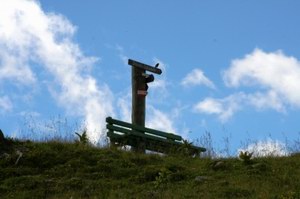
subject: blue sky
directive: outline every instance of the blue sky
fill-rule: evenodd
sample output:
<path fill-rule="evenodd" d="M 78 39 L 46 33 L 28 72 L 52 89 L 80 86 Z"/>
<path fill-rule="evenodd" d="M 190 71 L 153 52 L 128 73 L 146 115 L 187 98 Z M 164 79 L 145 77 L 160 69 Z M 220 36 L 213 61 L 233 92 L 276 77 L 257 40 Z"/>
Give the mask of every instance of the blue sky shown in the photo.
<path fill-rule="evenodd" d="M 240 148 L 241 143 L 248 139 L 261 140 L 271 140 L 282 144 L 286 138 L 294 140 L 299 138 L 300 125 L 297 119 L 300 115 L 300 52 L 299 1 L 293 0 L 281 1 L 277 0 L 249 1 L 165 1 L 74 1 L 42 0 L 38 1 L 22 0 L 4 0 L 0 9 L 0 128 L 9 136 L 38 138 L 55 137 L 50 126 L 61 124 L 67 119 L 74 126 L 86 125 L 90 132 L 89 136 L 94 141 L 105 140 L 104 119 L 108 114 L 122 120 L 130 121 L 131 101 L 131 75 L 130 68 L 126 63 L 129 58 L 151 65 L 159 63 L 163 73 L 155 76 L 155 81 L 149 85 L 147 100 L 147 126 L 171 132 L 175 132 L 191 140 L 199 139 L 207 130 L 211 133 L 216 145 L 222 145 L 223 137 L 229 137 L 232 150 Z M 39 132 L 24 132 L 24 126 L 37 128 Z"/>

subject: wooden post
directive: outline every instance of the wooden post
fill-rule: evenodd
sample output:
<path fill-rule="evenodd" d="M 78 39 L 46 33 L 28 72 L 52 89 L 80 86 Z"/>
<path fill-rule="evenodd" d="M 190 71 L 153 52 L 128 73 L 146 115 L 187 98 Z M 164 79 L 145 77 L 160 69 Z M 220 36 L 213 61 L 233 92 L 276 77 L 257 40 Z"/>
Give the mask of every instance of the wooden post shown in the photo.
<path fill-rule="evenodd" d="M 145 125 L 145 117 L 146 103 L 147 87 L 146 76 L 146 71 L 149 71 L 153 73 L 160 74 L 161 74 L 162 71 L 156 67 L 157 68 L 129 59 L 128 64 L 132 66 L 132 124 L 134 124 L 139 125 L 144 127 Z M 132 146 L 132 151 L 144 153 L 145 151 L 145 147 L 143 146 L 143 142 L 138 140 L 136 144 L 136 146 Z M 145 132 L 141 132 L 139 133 L 143 133 Z"/>
<path fill-rule="evenodd" d="M 140 125 L 141 126 L 145 126 L 145 110 L 146 96 L 142 95 L 141 94 L 142 91 L 145 91 L 145 87 L 144 85 L 142 73 L 145 73 L 145 70 L 132 66 L 132 124 Z M 145 150 L 140 141 L 139 140 L 137 144 L 136 142 L 136 146 L 132 146 L 132 151 L 136 152 L 145 153 Z"/>
<path fill-rule="evenodd" d="M 145 84 L 143 79 L 142 73 L 145 73 L 145 70 L 139 68 L 133 67 L 132 68 L 132 123 L 135 124 L 142 126 L 145 126 L 145 105 L 146 97 L 143 93 L 142 91 L 144 91 L 146 92 Z"/>

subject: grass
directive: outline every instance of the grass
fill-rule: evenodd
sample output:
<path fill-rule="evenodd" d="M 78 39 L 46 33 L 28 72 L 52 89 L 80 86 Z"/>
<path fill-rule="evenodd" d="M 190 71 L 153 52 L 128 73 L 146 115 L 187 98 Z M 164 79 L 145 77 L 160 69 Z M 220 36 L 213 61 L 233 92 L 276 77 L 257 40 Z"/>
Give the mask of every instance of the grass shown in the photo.
<path fill-rule="evenodd" d="M 245 163 L 237 158 L 216 159 L 204 158 L 191 158 L 179 155 L 161 156 L 153 154 L 140 154 L 108 148 L 98 148 L 76 142 L 62 142 L 56 141 L 42 142 L 20 141 L 8 139 L 6 147 L 0 147 L 0 198 L 133 198 L 231 198 L 252 198 L 293 199 L 300 198 L 300 154 L 287 157 L 275 157 L 255 158 L 250 162 Z M 19 151 L 23 154 L 16 165 L 18 155 L 15 151 Z"/>

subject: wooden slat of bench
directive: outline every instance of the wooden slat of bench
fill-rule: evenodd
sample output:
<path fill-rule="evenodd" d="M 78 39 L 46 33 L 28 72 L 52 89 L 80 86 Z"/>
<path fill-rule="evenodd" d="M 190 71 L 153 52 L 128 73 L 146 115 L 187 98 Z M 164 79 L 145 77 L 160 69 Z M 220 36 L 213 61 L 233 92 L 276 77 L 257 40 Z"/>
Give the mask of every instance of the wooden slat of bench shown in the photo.
<path fill-rule="evenodd" d="M 197 150 L 201 152 L 205 152 L 207 150 L 205 148 L 192 145 L 191 144 L 191 148 L 194 148 L 192 149 Z"/>
<path fill-rule="evenodd" d="M 128 136 L 132 136 L 144 138 L 149 139 L 166 143 L 170 143 L 171 144 L 176 143 L 181 144 L 183 143 L 174 140 L 166 139 L 168 138 L 159 137 L 148 134 L 141 133 L 136 131 L 125 128 L 120 127 L 109 124 L 107 124 L 106 127 L 110 130 L 119 132 L 124 133 Z"/>
<path fill-rule="evenodd" d="M 160 131 L 145 127 L 140 126 L 118 120 L 114 119 L 110 117 L 107 117 L 106 120 L 107 123 L 112 124 L 113 124 L 129 128 L 133 128 L 131 129 L 138 131 L 145 132 L 156 135 L 163 137 L 169 138 L 175 140 L 181 141 L 183 140 L 181 136 L 170 133 L 165 133 L 167 132 Z"/>
<path fill-rule="evenodd" d="M 138 144 L 142 143 L 144 148 L 147 150 L 149 150 L 163 153 L 167 153 L 175 147 L 179 147 L 183 143 L 173 142 L 158 141 L 151 138 L 152 139 L 143 139 L 143 141 L 141 142 L 141 137 L 132 135 L 130 136 L 122 137 L 117 134 L 114 133 L 114 135 L 111 135 L 110 138 L 111 142 L 117 143 L 121 143 L 125 145 L 128 145 L 137 147 L 138 145 Z"/>
<path fill-rule="evenodd" d="M 157 140 L 161 140 L 165 141 L 166 140 L 171 140 L 169 141 L 173 142 L 176 140 L 169 139 L 171 138 L 161 136 L 154 134 L 149 133 L 145 132 L 147 133 L 142 133 L 138 131 L 133 130 L 119 126 L 111 125 L 112 124 L 107 124 L 106 127 L 108 129 L 114 131 L 123 133 L 127 135 L 133 135 L 146 138 L 152 138 Z M 178 140 L 177 142 L 179 142 Z"/>
<path fill-rule="evenodd" d="M 131 134 L 132 130 L 130 129 L 118 126 L 115 126 L 111 124 L 107 124 L 106 127 L 106 128 L 110 130 L 119 132 L 129 135 Z"/>
<path fill-rule="evenodd" d="M 145 149 L 148 150 L 164 153 L 172 152 L 172 150 L 176 149 L 173 147 L 178 147 L 182 146 L 182 143 L 178 142 L 171 142 L 159 141 L 152 139 L 148 139 L 143 141 Z M 118 134 L 115 134 L 115 133 L 110 137 L 111 139 L 111 141 L 126 144 L 124 145 L 136 146 L 137 142 L 140 137 L 131 135 L 132 136 L 123 136 L 123 137 Z M 195 146 L 191 146 L 192 150 L 194 150 L 195 155 L 197 153 L 204 152 L 207 150 L 204 148 Z"/>
<path fill-rule="evenodd" d="M 107 134 L 108 137 L 113 138 L 122 139 L 126 137 L 128 135 L 124 134 L 120 135 L 122 134 L 116 134 L 118 133 L 108 131 Z"/>
<path fill-rule="evenodd" d="M 145 149 L 160 152 L 165 153 L 169 151 L 175 149 L 172 147 L 179 147 L 183 144 L 178 142 L 167 143 L 163 141 L 158 141 L 151 139 L 146 139 L 148 140 L 144 141 L 145 147 Z M 111 142 L 123 143 L 123 144 L 132 146 L 136 146 L 138 137 L 136 136 L 126 136 L 114 133 L 108 133 L 108 135 L 110 138 Z M 204 148 L 195 146 L 191 146 L 195 153 L 205 152 L 207 150 Z"/>

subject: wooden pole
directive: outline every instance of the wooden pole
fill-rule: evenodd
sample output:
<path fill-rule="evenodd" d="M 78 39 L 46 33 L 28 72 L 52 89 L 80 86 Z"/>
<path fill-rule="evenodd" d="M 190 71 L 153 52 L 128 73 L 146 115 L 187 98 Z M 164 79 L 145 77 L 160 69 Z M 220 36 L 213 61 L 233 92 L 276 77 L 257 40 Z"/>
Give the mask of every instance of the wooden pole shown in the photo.
<path fill-rule="evenodd" d="M 144 90 L 146 93 L 145 82 L 145 78 L 141 75 L 146 72 L 144 71 L 146 70 L 132 66 L 132 124 L 140 125 L 141 126 L 145 126 L 145 111 L 146 97 L 147 96 L 142 93 Z M 145 152 L 145 150 L 143 146 L 143 143 L 138 141 L 135 146 L 132 147 L 132 151 L 143 153 Z"/>
<path fill-rule="evenodd" d="M 145 114 L 146 106 L 147 84 L 148 82 L 152 82 L 154 80 L 154 76 L 152 74 L 149 79 L 149 74 L 146 74 L 146 70 L 147 71 L 157 74 L 161 74 L 163 72 L 157 66 L 155 67 L 150 66 L 133 60 L 129 59 L 128 64 L 132 66 L 132 124 L 133 124 L 145 127 Z M 132 146 L 132 151 L 138 152 L 145 153 L 145 149 L 144 142 L 141 140 L 136 140 L 135 146 Z M 145 132 L 141 132 L 139 133 L 143 133 Z"/>

